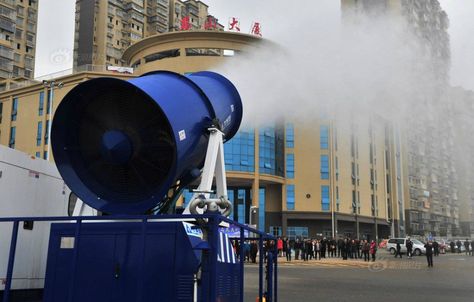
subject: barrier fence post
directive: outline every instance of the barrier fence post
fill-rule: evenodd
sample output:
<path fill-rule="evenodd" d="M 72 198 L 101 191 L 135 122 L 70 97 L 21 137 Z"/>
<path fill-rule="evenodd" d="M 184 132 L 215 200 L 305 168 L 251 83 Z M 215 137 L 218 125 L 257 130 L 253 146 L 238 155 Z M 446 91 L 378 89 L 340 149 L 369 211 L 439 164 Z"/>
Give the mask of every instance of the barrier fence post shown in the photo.
<path fill-rule="evenodd" d="M 272 301 L 273 293 L 272 282 L 273 284 L 273 269 L 274 253 L 273 249 L 268 251 L 267 256 L 268 254 L 267 263 L 267 291 L 266 302 L 270 302 Z"/>
<path fill-rule="evenodd" d="M 264 254 L 263 247 L 263 238 L 261 234 L 259 237 L 259 302 L 262 302 L 263 300 L 263 258 L 264 260 L 263 252 Z"/>
<path fill-rule="evenodd" d="M 142 221 L 141 231 L 142 233 L 142 249 L 141 270 L 142 272 L 140 278 L 142 279 L 140 283 L 140 286 L 138 294 L 137 301 L 143 301 L 144 295 L 143 295 L 145 280 L 144 281 L 145 272 L 145 268 L 146 262 L 145 264 L 146 250 L 146 239 L 147 225 L 148 221 L 145 217 Z"/>
<path fill-rule="evenodd" d="M 278 287 L 277 283 L 278 279 L 277 280 L 278 273 L 277 275 L 278 265 L 278 257 L 275 258 L 274 267 L 274 300 L 272 301 L 277 302 L 278 300 L 277 295 L 278 297 L 277 291 L 278 293 Z"/>
<path fill-rule="evenodd" d="M 244 229 L 240 226 L 240 252 L 239 250 L 240 256 L 240 283 L 240 294 L 241 292 L 240 301 L 244 302 L 244 272 L 245 252 L 244 246 L 245 242 L 245 233 Z"/>
<path fill-rule="evenodd" d="M 17 242 L 18 232 L 19 221 L 14 221 L 13 226 L 10 248 L 8 264 L 6 280 L 5 288 L 3 296 L 3 301 L 5 302 L 9 302 L 10 295 L 10 291 L 12 280 L 14 264 L 16 249 Z"/>

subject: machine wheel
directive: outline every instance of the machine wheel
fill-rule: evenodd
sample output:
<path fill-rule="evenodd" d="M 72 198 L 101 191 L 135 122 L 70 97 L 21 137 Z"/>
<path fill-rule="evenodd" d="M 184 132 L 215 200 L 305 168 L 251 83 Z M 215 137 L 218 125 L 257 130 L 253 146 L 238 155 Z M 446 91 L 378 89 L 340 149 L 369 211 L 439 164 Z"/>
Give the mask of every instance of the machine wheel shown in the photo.
<path fill-rule="evenodd" d="M 421 250 L 419 249 L 415 249 L 414 254 L 416 256 L 420 256 L 421 254 Z"/>
<path fill-rule="evenodd" d="M 394 248 L 390 248 L 390 254 L 395 255 L 396 252 Z"/>

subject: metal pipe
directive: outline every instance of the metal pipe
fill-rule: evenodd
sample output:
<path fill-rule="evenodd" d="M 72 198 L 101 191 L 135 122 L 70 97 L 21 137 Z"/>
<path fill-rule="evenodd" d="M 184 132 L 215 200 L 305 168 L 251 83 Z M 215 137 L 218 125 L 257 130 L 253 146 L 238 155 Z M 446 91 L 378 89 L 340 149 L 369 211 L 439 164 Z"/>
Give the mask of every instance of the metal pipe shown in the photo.
<path fill-rule="evenodd" d="M 49 111 L 50 119 L 49 117 L 48 130 L 47 128 L 48 134 L 48 141 L 47 156 L 46 160 L 50 161 L 51 147 L 51 131 L 53 119 L 53 105 L 54 91 L 54 87 L 55 83 L 53 80 L 50 84 L 50 90 L 49 97 L 50 99 L 48 111 Z"/>

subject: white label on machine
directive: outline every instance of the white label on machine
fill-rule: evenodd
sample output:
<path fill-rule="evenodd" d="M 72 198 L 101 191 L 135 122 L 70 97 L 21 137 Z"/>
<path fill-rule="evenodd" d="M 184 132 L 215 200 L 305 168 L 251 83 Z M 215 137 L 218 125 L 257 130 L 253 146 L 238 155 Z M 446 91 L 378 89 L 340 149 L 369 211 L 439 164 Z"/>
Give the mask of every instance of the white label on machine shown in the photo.
<path fill-rule="evenodd" d="M 197 229 L 195 225 L 185 222 L 183 222 L 183 225 L 187 234 L 187 235 L 201 238 L 201 239 L 203 238 L 203 234 L 201 229 L 198 228 Z"/>
<path fill-rule="evenodd" d="M 178 132 L 180 141 L 182 141 L 186 139 L 186 135 L 185 130 L 182 130 Z"/>
<path fill-rule="evenodd" d="M 75 238 L 73 237 L 61 237 L 61 241 L 60 246 L 61 249 L 72 249 L 74 248 L 74 244 Z"/>

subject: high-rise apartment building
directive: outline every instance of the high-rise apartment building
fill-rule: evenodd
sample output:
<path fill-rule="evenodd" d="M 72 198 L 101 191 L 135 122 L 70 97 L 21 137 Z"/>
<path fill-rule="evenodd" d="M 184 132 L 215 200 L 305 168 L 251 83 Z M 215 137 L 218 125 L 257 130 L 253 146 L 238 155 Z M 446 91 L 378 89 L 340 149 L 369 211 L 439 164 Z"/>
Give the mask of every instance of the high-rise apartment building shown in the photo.
<path fill-rule="evenodd" d="M 471 138 L 474 130 L 474 92 L 465 90 L 459 87 L 449 89 L 447 96 L 450 102 L 452 108 L 450 121 L 454 126 L 456 130 L 454 134 L 455 156 L 455 168 L 457 176 L 458 188 L 459 210 L 459 218 L 462 235 L 469 237 L 474 235 L 474 142 Z"/>
<path fill-rule="evenodd" d="M 200 1 L 192 0 L 184 1 L 173 0 L 76 0 L 76 17 L 74 55 L 74 69 L 79 71 L 82 65 L 104 65 L 124 66 L 122 55 L 127 47 L 146 37 L 170 31 L 182 30 L 204 29 L 206 24 L 217 24 L 216 28 L 222 28 L 214 17 L 208 15 L 208 6 Z"/>
<path fill-rule="evenodd" d="M 12 78 L 33 78 L 36 46 L 36 36 L 38 12 L 38 0 L 2 0 L 0 3 L 0 81 Z M 0 90 L 5 89 L 5 83 L 0 83 Z"/>
<path fill-rule="evenodd" d="M 404 176 L 402 185 L 403 193 L 397 203 L 403 209 L 399 214 L 405 216 L 399 230 L 401 235 L 408 234 L 443 236 L 457 235 L 459 231 L 459 209 L 458 182 L 459 176 L 456 170 L 454 138 L 455 130 L 453 123 L 444 117 L 451 115 L 453 109 L 440 98 L 448 87 L 448 75 L 450 63 L 450 48 L 448 31 L 449 21 L 447 15 L 442 9 L 438 1 L 408 0 L 342 0 L 342 7 L 344 15 L 351 18 L 373 14 L 382 14 L 403 20 L 409 30 L 416 37 L 416 43 L 424 57 L 428 60 L 430 68 L 430 74 L 426 74 L 432 91 L 427 95 L 413 95 L 412 107 L 410 112 L 397 128 L 400 133 L 399 138 L 403 147 L 399 154 L 404 172 Z"/>

